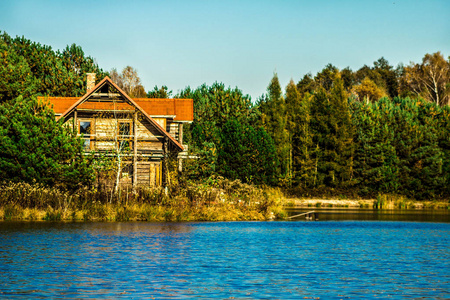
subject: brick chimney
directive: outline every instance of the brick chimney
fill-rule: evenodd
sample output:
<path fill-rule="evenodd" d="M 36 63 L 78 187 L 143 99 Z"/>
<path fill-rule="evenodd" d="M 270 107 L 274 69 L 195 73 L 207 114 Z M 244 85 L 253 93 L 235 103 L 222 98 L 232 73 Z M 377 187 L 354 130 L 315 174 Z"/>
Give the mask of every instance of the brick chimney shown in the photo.
<path fill-rule="evenodd" d="M 95 86 L 96 73 L 86 73 L 87 77 L 87 92 L 88 92 L 94 88 Z"/>

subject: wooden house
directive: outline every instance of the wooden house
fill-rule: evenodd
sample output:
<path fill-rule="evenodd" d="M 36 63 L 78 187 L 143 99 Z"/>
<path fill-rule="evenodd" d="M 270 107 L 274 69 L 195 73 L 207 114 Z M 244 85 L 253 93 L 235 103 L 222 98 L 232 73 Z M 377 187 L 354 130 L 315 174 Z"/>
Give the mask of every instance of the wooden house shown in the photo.
<path fill-rule="evenodd" d="M 167 168 L 167 157 L 179 157 L 181 166 L 181 158 L 185 153 L 187 147 L 183 143 L 183 124 L 193 122 L 193 99 L 165 99 L 131 98 L 108 77 L 103 79 L 95 86 L 95 74 L 88 74 L 87 93 L 81 97 L 45 97 L 44 100 L 52 106 L 57 118 L 62 119 L 83 138 L 86 153 L 93 153 L 100 156 L 113 157 L 121 170 L 120 177 L 120 184 L 130 184 L 134 187 L 141 186 L 157 186 L 164 185 Z"/>

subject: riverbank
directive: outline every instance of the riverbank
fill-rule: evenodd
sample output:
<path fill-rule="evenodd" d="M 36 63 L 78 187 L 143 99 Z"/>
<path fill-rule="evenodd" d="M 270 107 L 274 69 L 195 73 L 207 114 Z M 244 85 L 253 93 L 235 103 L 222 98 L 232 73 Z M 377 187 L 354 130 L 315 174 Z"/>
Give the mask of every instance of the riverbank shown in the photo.
<path fill-rule="evenodd" d="M 259 187 L 242 183 L 238 180 L 232 181 L 220 178 L 206 183 L 198 183 L 190 182 L 182 186 L 175 187 L 166 191 L 161 188 L 146 188 L 140 189 L 135 193 L 129 190 L 121 190 L 116 194 L 111 194 L 111 191 L 101 191 L 90 189 L 81 189 L 72 193 L 67 192 L 34 184 L 20 183 L 6 183 L 0 184 L 0 220 L 47 220 L 70 221 L 153 221 L 157 222 L 174 221 L 257 221 L 280 219 L 285 219 L 288 215 L 287 210 L 295 208 L 388 209 L 450 209 L 450 201 L 416 201 L 397 195 L 380 195 L 375 199 L 310 198 L 287 198 L 279 188 Z"/>
<path fill-rule="evenodd" d="M 55 208 L 49 207 L 45 209 L 31 208 L 23 208 L 11 206 L 0 208 L 0 220 L 35 220 L 58 221 L 152 221 L 156 222 L 187 221 L 232 221 L 255 220 L 267 220 L 276 218 L 274 213 L 264 213 L 256 208 L 238 207 L 228 204 L 193 207 L 167 206 L 163 206 L 133 203 L 134 204 L 104 204 L 96 203 L 84 209 L 62 208 Z"/>
<path fill-rule="evenodd" d="M 74 193 L 64 192 L 57 189 L 23 183 L 5 183 L 0 186 L 0 220 L 46 220 L 69 221 L 229 221 L 282 219 L 287 216 L 282 204 L 286 200 L 278 188 L 257 187 L 241 183 L 239 180 L 231 181 L 225 179 L 207 184 L 191 183 L 173 188 L 167 191 L 161 188 L 144 188 L 136 191 L 122 190 L 115 194 L 105 191 L 81 189 Z"/>
<path fill-rule="evenodd" d="M 326 199 L 318 198 L 290 198 L 285 200 L 284 205 L 286 207 L 309 208 L 348 208 L 352 209 L 363 208 L 386 209 L 450 209 L 450 200 L 418 201 L 410 199 L 403 196 L 382 194 L 374 199 L 354 199 L 324 198 Z"/>

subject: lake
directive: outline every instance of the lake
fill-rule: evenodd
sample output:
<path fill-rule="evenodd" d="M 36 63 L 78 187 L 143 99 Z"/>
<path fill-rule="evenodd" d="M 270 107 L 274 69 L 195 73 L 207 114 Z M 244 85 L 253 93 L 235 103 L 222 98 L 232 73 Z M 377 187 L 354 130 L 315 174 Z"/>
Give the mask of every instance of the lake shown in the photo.
<path fill-rule="evenodd" d="M 390 298 L 394 299 L 415 298 L 441 299 L 450 297 L 450 223 L 402 221 L 364 221 L 345 220 L 339 221 L 224 222 L 186 223 L 146 223 L 142 222 L 114 223 L 15 222 L 11 221 L 0 222 L 0 298 L 29 299 L 49 298 L 140 299 L 233 298 L 242 299 L 332 299 Z"/>

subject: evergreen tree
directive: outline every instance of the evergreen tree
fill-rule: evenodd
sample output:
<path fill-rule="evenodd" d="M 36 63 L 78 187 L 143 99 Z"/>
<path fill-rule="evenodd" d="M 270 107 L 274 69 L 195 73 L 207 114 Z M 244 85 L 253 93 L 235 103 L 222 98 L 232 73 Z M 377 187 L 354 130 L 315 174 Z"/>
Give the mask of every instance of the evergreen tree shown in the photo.
<path fill-rule="evenodd" d="M 315 187 L 327 184 L 331 181 L 330 179 L 326 180 L 325 179 L 331 171 L 327 165 L 330 160 L 334 160 L 334 158 L 329 156 L 329 151 L 332 147 L 330 138 L 332 133 L 329 117 L 331 117 L 331 109 L 326 91 L 321 87 L 313 96 L 311 107 L 311 119 L 310 126 L 312 133 L 312 141 L 314 150 L 311 156 L 314 162 L 313 185 Z"/>
<path fill-rule="evenodd" d="M 4 34 L 0 40 L 0 103 L 4 102 L 4 101 L 17 98 L 20 95 L 24 95 L 25 97 L 29 97 L 36 92 L 36 84 L 35 80 L 31 74 L 30 68 L 25 58 L 21 56 L 11 47 L 7 43 L 4 39 L 8 40 L 9 36 L 4 36 Z"/>
<path fill-rule="evenodd" d="M 379 74 L 383 82 L 382 88 L 387 92 L 388 96 L 392 99 L 398 96 L 398 75 L 395 70 L 383 56 L 381 58 L 374 62 L 373 70 Z"/>
<path fill-rule="evenodd" d="M 262 183 L 270 185 L 276 184 L 276 170 L 275 166 L 276 158 L 276 149 L 274 143 L 272 139 L 267 133 L 263 127 L 258 127 L 256 130 L 256 135 L 250 139 L 250 144 L 249 148 L 255 150 L 253 153 L 254 160 L 253 167 L 254 178 L 256 183 Z"/>
<path fill-rule="evenodd" d="M 334 135 L 332 139 L 337 154 L 335 164 L 336 175 L 338 176 L 338 180 L 341 186 L 347 186 L 352 184 L 353 174 L 353 168 L 354 146 L 353 142 L 354 132 L 354 128 L 351 120 L 351 116 L 348 104 L 348 96 L 344 89 L 343 81 L 338 74 L 334 82 L 330 97 L 330 102 L 334 119 L 333 129 Z"/>
<path fill-rule="evenodd" d="M 316 87 L 316 84 L 311 74 L 309 73 L 305 75 L 304 76 L 297 84 L 297 88 L 299 92 L 301 95 L 302 97 L 305 93 L 309 93 L 312 94 Z"/>
<path fill-rule="evenodd" d="M 52 96 L 82 96 L 86 91 L 86 73 L 96 73 L 98 82 L 107 74 L 100 69 L 91 57 L 86 57 L 81 47 L 74 45 L 68 46 L 61 52 L 55 51 L 49 46 L 34 42 L 22 37 L 11 38 L 7 33 L 3 32 L 0 36 L 0 47 L 9 50 L 0 55 L 0 66 L 6 66 L 10 73 L 7 77 L 19 80 L 12 89 L 11 85 L 13 81 L 7 80 L 10 89 L 15 91 L 14 95 L 7 95 L 12 99 L 20 94 L 27 99 L 30 94 L 38 94 Z M 0 86 L 0 97 L 4 97 L 5 92 L 1 91 L 5 89 Z M 7 66 L 17 64 L 14 68 Z M 23 83 L 24 87 L 16 86 Z"/>
<path fill-rule="evenodd" d="M 400 99 L 396 98 L 394 101 L 394 108 L 395 122 L 393 130 L 395 133 L 395 146 L 397 155 L 399 159 L 399 182 L 402 189 L 402 193 L 417 198 L 434 197 L 433 193 L 437 186 L 443 186 L 442 162 L 443 155 L 438 147 L 437 139 L 438 138 L 434 122 L 424 115 L 420 116 L 420 102 L 406 98 L 407 99 Z"/>
<path fill-rule="evenodd" d="M 314 96 L 311 111 L 311 127 L 313 134 L 313 144 L 317 148 L 313 156 L 316 166 L 315 165 L 314 185 L 323 185 L 331 187 L 346 187 L 352 184 L 353 174 L 353 134 L 354 130 L 348 105 L 347 95 L 344 90 L 342 79 L 336 77 L 333 83 L 331 94 L 326 93 L 325 89 L 321 88 Z"/>
<path fill-rule="evenodd" d="M 374 103 L 359 103 L 355 101 L 352 102 L 352 111 L 354 126 L 356 130 L 355 135 L 355 142 L 356 146 L 355 157 L 355 175 L 358 186 L 362 195 L 375 194 L 380 192 L 385 193 L 398 193 L 400 185 L 398 179 L 398 171 L 399 161 L 396 153 L 393 126 L 394 119 L 392 102 L 388 99 L 384 98 Z"/>
<path fill-rule="evenodd" d="M 196 162 L 192 162 L 191 173 L 192 177 L 196 178 L 207 177 L 211 175 L 215 172 L 219 172 L 220 168 L 228 170 L 225 165 L 228 161 L 224 160 L 219 162 L 219 151 L 225 147 L 221 144 L 224 137 L 223 131 L 231 125 L 224 126 L 229 121 L 236 121 L 242 124 L 242 126 L 248 126 L 250 117 L 252 105 L 249 96 L 244 94 L 238 89 L 225 88 L 225 84 L 216 82 L 211 86 L 203 85 L 194 90 L 189 87 L 182 91 L 175 97 L 180 98 L 192 98 L 194 102 L 194 122 L 185 127 L 184 134 L 185 140 L 190 146 L 190 151 L 201 158 Z M 235 174 L 230 171 L 228 174 L 234 178 L 241 175 Z M 196 165 L 199 170 L 194 170 Z M 229 170 L 234 170 L 231 166 Z"/>
<path fill-rule="evenodd" d="M 448 197 L 450 194 L 450 106 L 445 106 L 440 109 L 439 114 L 431 113 L 432 117 L 436 118 L 436 123 L 438 138 L 438 145 L 441 150 L 443 155 L 442 170 L 445 181 L 443 187 L 440 187 L 442 194 Z"/>
<path fill-rule="evenodd" d="M 225 177 L 232 179 L 240 179 L 246 182 L 250 181 L 251 163 L 248 158 L 248 154 L 249 150 L 245 142 L 247 140 L 241 123 L 235 120 L 231 120 L 224 124 L 221 133 L 221 141 L 218 153 L 218 164 L 219 172 Z"/>
<path fill-rule="evenodd" d="M 172 97 L 172 90 L 169 91 L 167 86 L 163 85 L 160 89 L 156 84 L 154 88 L 152 91 L 148 91 L 147 93 L 147 97 L 150 98 L 168 98 Z"/>
<path fill-rule="evenodd" d="M 355 171 L 359 183 L 359 187 L 362 194 L 375 194 L 379 192 L 401 194 L 420 199 L 442 197 L 448 192 L 446 185 L 447 179 L 445 171 L 445 146 L 439 143 L 441 134 L 439 117 L 441 113 L 440 108 L 434 104 L 424 104 L 419 101 L 408 99 L 397 99 L 391 100 L 384 98 L 372 104 L 352 104 L 353 112 L 353 118 L 357 132 L 356 136 L 357 148 L 355 159 Z"/>
<path fill-rule="evenodd" d="M 294 182 L 300 185 L 302 189 L 308 188 L 314 186 L 314 162 L 313 157 L 316 150 L 313 143 L 313 137 L 310 126 L 311 120 L 311 100 L 312 96 L 307 92 L 300 101 L 299 105 L 294 116 L 295 128 L 293 132 L 292 144 L 293 154 L 293 162 Z"/>
<path fill-rule="evenodd" d="M 294 147 L 295 147 L 293 143 L 294 135 L 297 131 L 297 125 L 296 120 L 299 113 L 300 105 L 300 94 L 293 80 L 291 80 L 286 88 L 286 95 L 285 99 L 286 105 L 286 127 L 288 132 L 289 146 L 288 168 L 288 172 L 289 178 L 293 178 L 293 163 Z"/>
<path fill-rule="evenodd" d="M 278 78 L 277 74 L 274 75 L 267 89 L 268 93 L 266 97 L 261 98 L 258 104 L 261 112 L 262 124 L 274 142 L 277 153 L 277 161 L 276 163 L 277 169 L 276 173 L 283 178 L 288 175 L 289 167 L 289 136 L 287 126 L 286 109 L 286 105 Z"/>
<path fill-rule="evenodd" d="M 350 92 L 352 88 L 355 83 L 356 79 L 355 80 L 355 75 L 352 70 L 348 67 L 340 71 L 340 75 L 342 80 L 343 80 L 344 87 L 347 92 Z"/>
<path fill-rule="evenodd" d="M 225 177 L 232 179 L 239 179 L 244 182 L 262 184 L 273 184 L 274 172 L 274 161 L 276 153 L 273 143 L 269 135 L 261 128 L 255 130 L 252 126 L 243 124 L 235 120 L 230 120 L 225 124 L 221 133 L 221 142 L 218 153 L 218 172 Z"/>
<path fill-rule="evenodd" d="M 324 69 L 316 75 L 314 79 L 316 84 L 316 86 L 321 87 L 327 91 L 327 92 L 331 91 L 332 87 L 333 87 L 333 83 L 336 77 L 339 73 L 339 69 L 331 64 L 327 64 Z"/>
<path fill-rule="evenodd" d="M 80 138 L 76 137 L 73 132 L 59 121 L 55 120 L 53 111 L 44 103 L 38 102 L 35 98 L 25 99 L 20 96 L 18 98 L 4 103 L 0 107 L 0 180 L 18 182 L 35 182 L 72 189 L 92 183 L 93 169 L 83 154 L 83 143 Z"/>

